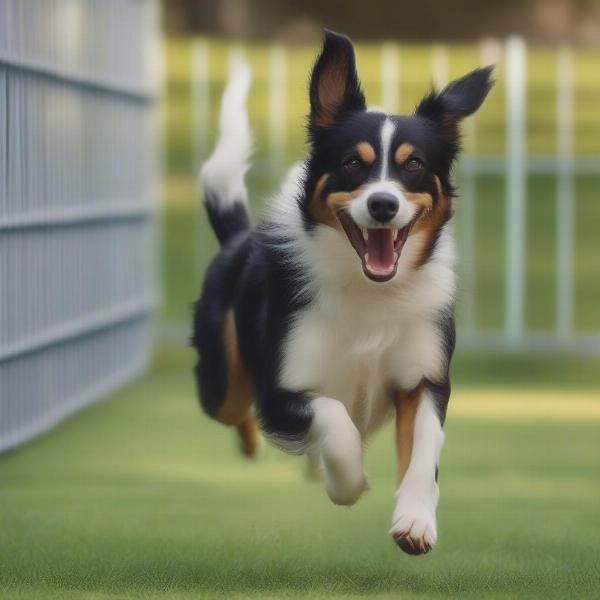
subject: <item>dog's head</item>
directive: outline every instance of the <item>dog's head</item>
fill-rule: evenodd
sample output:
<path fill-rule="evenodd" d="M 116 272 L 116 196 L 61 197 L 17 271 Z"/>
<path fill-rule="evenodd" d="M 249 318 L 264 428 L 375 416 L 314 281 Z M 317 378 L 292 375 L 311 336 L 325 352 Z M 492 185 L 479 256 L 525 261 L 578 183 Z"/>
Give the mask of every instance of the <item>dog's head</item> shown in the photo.
<path fill-rule="evenodd" d="M 326 31 L 322 50 L 313 69 L 310 84 L 310 111 L 308 127 L 311 148 L 303 207 L 306 225 L 310 229 L 320 226 L 333 227 L 346 236 L 360 258 L 364 274 L 373 281 L 384 282 L 394 277 L 402 250 L 409 236 L 424 231 L 420 262 L 427 260 L 442 227 L 450 217 L 453 189 L 450 180 L 450 169 L 459 149 L 459 121 L 479 109 L 491 86 L 491 67 L 478 69 L 451 83 L 440 92 L 431 92 L 423 98 L 411 116 L 395 116 L 368 110 L 356 70 L 354 48 L 348 37 Z"/>

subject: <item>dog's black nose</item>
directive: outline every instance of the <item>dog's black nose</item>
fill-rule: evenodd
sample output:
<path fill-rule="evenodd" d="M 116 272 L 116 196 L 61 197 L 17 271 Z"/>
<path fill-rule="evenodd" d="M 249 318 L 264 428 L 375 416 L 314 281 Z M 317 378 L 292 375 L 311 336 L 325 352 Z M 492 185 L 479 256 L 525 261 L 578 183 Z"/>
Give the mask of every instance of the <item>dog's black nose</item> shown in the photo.
<path fill-rule="evenodd" d="M 395 216 L 398 211 L 399 205 L 398 199 L 393 194 L 384 192 L 379 192 L 371 195 L 367 200 L 367 208 L 372 218 L 382 223 L 388 222 L 390 220 Z"/>

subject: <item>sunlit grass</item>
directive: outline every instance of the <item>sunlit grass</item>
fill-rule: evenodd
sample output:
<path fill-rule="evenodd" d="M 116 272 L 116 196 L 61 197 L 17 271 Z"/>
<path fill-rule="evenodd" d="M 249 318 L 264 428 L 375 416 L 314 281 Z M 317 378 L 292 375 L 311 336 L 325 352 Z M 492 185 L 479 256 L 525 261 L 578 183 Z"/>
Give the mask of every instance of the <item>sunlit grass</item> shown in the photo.
<path fill-rule="evenodd" d="M 453 401 L 448 414 L 461 418 L 493 419 L 514 418 L 525 420 L 566 422 L 569 421 L 582 421 L 591 422 L 600 420 L 600 398 L 597 390 L 585 391 L 571 391 L 546 389 L 534 390 L 504 390 L 487 387 L 462 389 Z"/>
<path fill-rule="evenodd" d="M 597 391 L 557 392 L 519 388 L 496 389 L 456 386 L 446 427 L 447 435 L 441 466 L 440 542 L 434 553 L 422 559 L 403 556 L 387 537 L 393 501 L 395 467 L 391 428 L 387 427 L 369 443 L 365 463 L 373 488 L 352 510 L 331 506 L 321 486 L 304 481 L 304 462 L 264 445 L 258 460 L 250 463 L 238 454 L 233 433 L 201 415 L 193 392 L 191 353 L 174 358 L 164 353 L 153 373 L 104 402 L 80 414 L 46 436 L 0 460 L 0 587 L 3 597 L 12 599 L 83 598 L 336 598 L 593 598 L 599 581 L 597 553 L 600 542 L 598 404 Z"/>

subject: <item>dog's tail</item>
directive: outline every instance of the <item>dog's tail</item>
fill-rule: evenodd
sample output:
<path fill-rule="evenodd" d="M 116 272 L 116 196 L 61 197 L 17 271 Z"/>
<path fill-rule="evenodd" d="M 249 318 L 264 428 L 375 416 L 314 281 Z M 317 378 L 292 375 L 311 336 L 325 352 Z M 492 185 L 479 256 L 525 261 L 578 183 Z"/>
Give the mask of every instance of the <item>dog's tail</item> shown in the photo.
<path fill-rule="evenodd" d="M 223 94 L 219 122 L 219 135 L 217 143 L 212 153 L 202 168 L 200 174 L 201 184 L 204 194 L 204 202 L 211 225 L 220 243 L 223 244 L 234 235 L 250 227 L 247 194 L 244 178 L 249 166 L 249 158 L 252 151 L 252 138 L 246 108 L 246 101 L 250 85 L 251 75 L 249 67 L 242 59 L 231 62 L 229 81 Z"/>

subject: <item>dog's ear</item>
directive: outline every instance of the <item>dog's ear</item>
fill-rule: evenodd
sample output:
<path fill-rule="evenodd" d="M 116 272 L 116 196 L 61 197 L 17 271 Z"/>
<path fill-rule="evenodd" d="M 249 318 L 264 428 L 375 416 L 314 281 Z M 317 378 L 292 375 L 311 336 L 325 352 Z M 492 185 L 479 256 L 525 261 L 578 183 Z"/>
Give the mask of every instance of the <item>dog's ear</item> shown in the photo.
<path fill-rule="evenodd" d="M 345 36 L 325 30 L 323 46 L 313 68 L 310 83 L 310 109 L 309 126 L 311 130 L 330 127 L 347 112 L 366 110 L 365 98 L 361 88 L 357 73 L 354 49 L 352 42 Z"/>
<path fill-rule="evenodd" d="M 494 66 L 479 68 L 447 85 L 441 92 L 432 92 L 423 98 L 417 107 L 415 113 L 416 115 L 430 119 L 440 126 L 444 135 L 451 138 L 456 138 L 458 134 L 458 124 L 464 118 L 474 113 L 480 107 L 494 83 L 491 77 Z"/>

